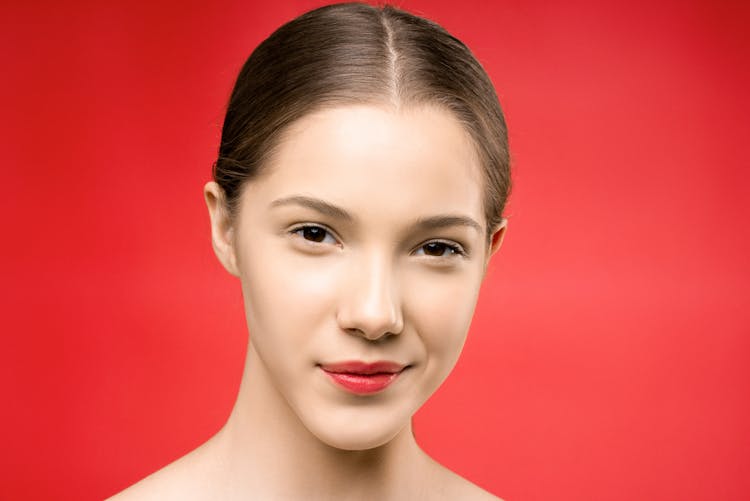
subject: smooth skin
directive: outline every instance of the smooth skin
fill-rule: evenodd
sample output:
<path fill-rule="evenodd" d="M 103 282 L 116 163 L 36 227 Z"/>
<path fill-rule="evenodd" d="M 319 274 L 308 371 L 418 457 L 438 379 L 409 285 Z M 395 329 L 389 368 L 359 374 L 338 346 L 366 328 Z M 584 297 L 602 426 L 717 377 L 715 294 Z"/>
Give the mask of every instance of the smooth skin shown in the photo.
<path fill-rule="evenodd" d="M 506 222 L 492 230 L 489 245 L 483 207 L 484 181 L 471 138 L 449 112 L 430 106 L 402 108 L 359 105 L 324 109 L 301 119 L 290 127 L 263 173 L 245 186 L 236 218 L 228 217 L 221 188 L 214 181 L 206 184 L 204 193 L 210 216 L 214 251 L 225 268 L 241 280 L 250 340 L 238 399 L 225 426 L 201 447 L 119 494 L 113 499 L 414 500 L 498 499 L 435 462 L 419 448 L 412 431 L 411 417 L 451 372 L 463 346 L 490 256 L 501 246 Z M 392 360 L 409 366 L 395 382 L 379 393 L 363 396 L 347 392 L 325 375 L 319 365 L 350 360 Z"/>

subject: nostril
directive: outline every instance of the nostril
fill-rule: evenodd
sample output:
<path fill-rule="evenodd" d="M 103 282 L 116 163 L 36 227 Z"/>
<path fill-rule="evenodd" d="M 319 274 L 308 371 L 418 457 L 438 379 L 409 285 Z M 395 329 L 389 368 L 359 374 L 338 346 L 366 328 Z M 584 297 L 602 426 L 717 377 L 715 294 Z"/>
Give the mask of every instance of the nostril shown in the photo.
<path fill-rule="evenodd" d="M 369 341 L 376 342 L 384 340 L 389 338 L 393 336 L 397 336 L 399 334 L 388 330 L 368 331 L 358 328 L 345 328 L 344 331 L 352 335 L 366 339 Z"/>

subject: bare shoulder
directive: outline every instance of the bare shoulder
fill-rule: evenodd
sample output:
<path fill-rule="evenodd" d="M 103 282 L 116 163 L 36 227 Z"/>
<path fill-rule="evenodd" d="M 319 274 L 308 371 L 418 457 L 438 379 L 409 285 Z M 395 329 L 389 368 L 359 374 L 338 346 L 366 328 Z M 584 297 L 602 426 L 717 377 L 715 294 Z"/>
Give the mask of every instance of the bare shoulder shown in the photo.
<path fill-rule="evenodd" d="M 167 500 L 178 499 L 181 493 L 176 489 L 180 484 L 178 481 L 174 480 L 174 476 L 167 473 L 167 467 L 150 475 L 111 497 L 108 501 L 154 500 L 161 499 Z"/>
<path fill-rule="evenodd" d="M 162 468 L 108 499 L 108 501 L 122 501 L 179 500 L 189 501 L 209 498 L 206 495 L 213 482 L 217 466 L 204 452 L 205 445 L 197 449 Z"/>
<path fill-rule="evenodd" d="M 494 495 L 436 462 L 432 460 L 433 466 L 433 476 L 434 483 L 432 487 L 439 489 L 439 494 L 442 499 L 458 499 L 470 501 L 503 501 L 502 499 Z M 431 495 L 428 499 L 433 499 L 435 495 Z"/>
<path fill-rule="evenodd" d="M 146 501 L 155 500 L 188 500 L 197 499 L 195 485 L 196 477 L 189 474 L 185 465 L 178 460 L 150 475 L 110 498 L 109 501 L 124 501 L 141 500 Z"/>
<path fill-rule="evenodd" d="M 446 480 L 443 491 L 445 499 L 458 499 L 470 501 L 502 501 L 502 499 L 492 494 L 466 479 L 452 472 L 449 473 L 453 478 Z"/>

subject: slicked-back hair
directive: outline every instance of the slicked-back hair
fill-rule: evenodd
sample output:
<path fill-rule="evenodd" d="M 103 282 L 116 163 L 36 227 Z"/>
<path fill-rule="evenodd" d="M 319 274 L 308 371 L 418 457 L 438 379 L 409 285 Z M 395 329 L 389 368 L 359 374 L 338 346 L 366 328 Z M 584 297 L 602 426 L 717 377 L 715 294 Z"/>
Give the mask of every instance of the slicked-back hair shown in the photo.
<path fill-rule="evenodd" d="M 510 188 L 510 170 L 506 123 L 491 80 L 468 48 L 436 23 L 391 6 L 377 7 L 359 3 L 345 3 L 326 6 L 308 12 L 282 25 L 255 49 L 241 69 L 229 101 L 223 126 L 219 153 L 213 169 L 214 179 L 223 189 L 230 217 L 236 214 L 243 186 L 260 174 L 291 124 L 310 113 L 329 107 L 357 104 L 389 105 L 398 108 L 422 105 L 439 106 L 453 114 L 472 139 L 482 170 L 484 182 L 484 207 L 488 238 L 501 221 Z"/>

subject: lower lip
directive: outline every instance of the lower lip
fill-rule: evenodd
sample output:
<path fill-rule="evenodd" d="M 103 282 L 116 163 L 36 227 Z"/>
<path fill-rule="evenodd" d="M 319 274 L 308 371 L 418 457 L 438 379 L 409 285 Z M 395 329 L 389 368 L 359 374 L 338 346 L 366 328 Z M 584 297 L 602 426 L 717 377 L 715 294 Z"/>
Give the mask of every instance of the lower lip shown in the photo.
<path fill-rule="evenodd" d="M 344 389 L 352 393 L 363 395 L 377 393 L 387 388 L 401 373 L 354 374 L 352 373 L 335 373 L 324 370 L 323 370 L 329 378 Z"/>

